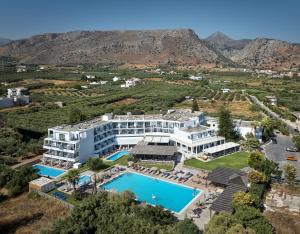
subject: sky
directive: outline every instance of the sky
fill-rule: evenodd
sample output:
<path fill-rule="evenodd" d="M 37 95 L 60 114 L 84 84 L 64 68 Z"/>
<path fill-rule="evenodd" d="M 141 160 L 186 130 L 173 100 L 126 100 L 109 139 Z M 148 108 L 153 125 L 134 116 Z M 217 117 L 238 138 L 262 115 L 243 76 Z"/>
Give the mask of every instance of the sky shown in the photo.
<path fill-rule="evenodd" d="M 51 32 L 64 32 L 80 30 L 122 30 L 161 29 L 188 28 L 192 29 L 202 38 L 209 36 L 212 32 L 220 31 L 235 39 L 263 37 L 279 39 L 294 42 L 300 43 L 300 0 L 179 0 L 75 0 L 0 0 L 0 37 L 15 39 L 25 38 L 33 35 Z"/>

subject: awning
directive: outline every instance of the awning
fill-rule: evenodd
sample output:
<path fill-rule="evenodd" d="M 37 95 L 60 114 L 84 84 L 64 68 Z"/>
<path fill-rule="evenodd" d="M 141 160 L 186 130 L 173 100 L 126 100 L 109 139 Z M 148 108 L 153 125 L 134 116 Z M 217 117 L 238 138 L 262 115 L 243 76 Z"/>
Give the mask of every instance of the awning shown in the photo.
<path fill-rule="evenodd" d="M 154 136 L 148 135 L 146 136 L 145 136 L 144 140 L 145 142 L 154 143 L 165 143 L 165 144 L 169 143 L 170 137 L 166 136 Z"/>
<path fill-rule="evenodd" d="M 231 149 L 237 147 L 241 146 L 240 145 L 236 143 L 232 142 L 227 142 L 229 143 L 226 143 L 216 146 L 208 148 L 203 150 L 204 153 L 212 154 L 220 152 L 226 150 Z"/>

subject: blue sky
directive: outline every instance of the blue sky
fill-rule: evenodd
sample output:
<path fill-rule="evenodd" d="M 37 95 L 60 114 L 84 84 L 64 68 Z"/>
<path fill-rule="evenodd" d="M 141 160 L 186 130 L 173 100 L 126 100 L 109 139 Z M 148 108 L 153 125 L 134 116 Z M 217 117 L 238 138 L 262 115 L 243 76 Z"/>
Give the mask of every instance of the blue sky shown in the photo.
<path fill-rule="evenodd" d="M 62 32 L 78 30 L 110 30 L 143 29 L 186 28 L 191 28 L 202 38 L 207 36 L 216 31 L 221 31 L 234 39 L 264 37 L 280 39 L 300 43 L 300 0 L 181 0 L 183 1 L 170 0 L 77 0 L 0 0 L 0 37 L 4 37 L 14 39 L 24 38 L 33 35 L 48 32 Z"/>

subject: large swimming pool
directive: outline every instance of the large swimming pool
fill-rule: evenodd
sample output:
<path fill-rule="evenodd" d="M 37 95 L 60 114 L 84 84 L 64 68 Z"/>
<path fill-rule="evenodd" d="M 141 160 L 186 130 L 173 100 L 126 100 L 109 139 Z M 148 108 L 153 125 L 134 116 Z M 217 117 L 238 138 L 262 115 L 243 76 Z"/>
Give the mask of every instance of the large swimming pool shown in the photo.
<path fill-rule="evenodd" d="M 201 194 L 201 190 L 196 189 L 189 187 L 180 185 L 157 179 L 152 177 L 146 176 L 136 173 L 127 172 L 101 186 L 104 190 L 114 190 L 118 192 L 122 192 L 126 190 L 132 191 L 135 195 L 138 201 L 144 201 L 148 204 L 155 205 L 159 205 L 174 212 L 179 213 L 185 207 L 196 197 Z"/>
<path fill-rule="evenodd" d="M 56 177 L 64 173 L 66 171 L 64 170 L 55 168 L 42 165 L 38 164 L 36 164 L 32 167 L 39 170 L 38 171 L 37 173 L 40 175 L 50 177 Z"/>
<path fill-rule="evenodd" d="M 124 155 L 128 155 L 129 153 L 129 152 L 125 150 L 120 150 L 122 151 L 119 151 L 111 155 L 106 158 L 105 159 L 109 161 L 114 161 L 124 156 Z"/>

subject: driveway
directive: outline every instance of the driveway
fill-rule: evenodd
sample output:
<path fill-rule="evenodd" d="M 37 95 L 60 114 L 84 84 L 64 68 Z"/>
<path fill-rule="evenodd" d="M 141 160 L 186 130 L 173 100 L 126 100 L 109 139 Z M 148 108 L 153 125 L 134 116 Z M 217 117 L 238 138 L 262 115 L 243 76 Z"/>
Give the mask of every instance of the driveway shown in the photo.
<path fill-rule="evenodd" d="M 267 158 L 274 161 L 275 162 L 279 163 L 280 168 L 282 169 L 283 165 L 287 163 L 289 163 L 295 166 L 297 170 L 297 179 L 300 180 L 300 161 L 299 152 L 287 152 L 286 149 L 288 147 L 294 146 L 294 145 L 291 138 L 290 137 L 278 134 L 277 136 L 276 134 L 277 144 L 274 144 L 271 142 L 264 146 L 264 151 Z M 294 156 L 298 157 L 298 161 L 287 161 L 286 158 L 287 155 Z"/>

